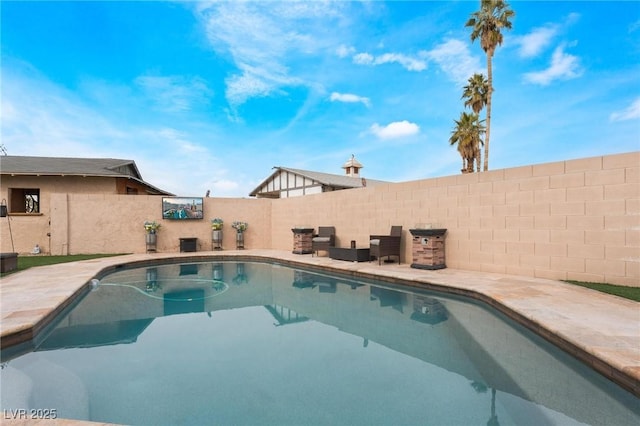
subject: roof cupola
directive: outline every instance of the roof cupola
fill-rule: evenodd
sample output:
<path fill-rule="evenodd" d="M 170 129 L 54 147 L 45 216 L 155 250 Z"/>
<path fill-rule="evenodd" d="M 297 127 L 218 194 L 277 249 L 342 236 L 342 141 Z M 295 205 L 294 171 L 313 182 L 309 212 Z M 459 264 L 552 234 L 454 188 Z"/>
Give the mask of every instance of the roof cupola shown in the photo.
<path fill-rule="evenodd" d="M 355 159 L 355 155 L 352 154 L 352 157 L 341 167 L 346 170 L 345 171 L 346 175 L 352 177 L 360 177 L 359 174 L 359 170 L 363 167 L 361 163 L 360 163 Z"/>

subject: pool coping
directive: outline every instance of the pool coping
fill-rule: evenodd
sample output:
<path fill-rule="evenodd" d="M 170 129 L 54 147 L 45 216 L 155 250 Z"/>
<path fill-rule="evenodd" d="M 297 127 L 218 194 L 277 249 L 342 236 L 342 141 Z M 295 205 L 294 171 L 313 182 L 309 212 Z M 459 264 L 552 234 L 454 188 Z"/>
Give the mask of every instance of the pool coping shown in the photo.
<path fill-rule="evenodd" d="M 554 344 L 638 397 L 640 397 L 640 304 L 636 302 L 559 281 L 521 276 L 450 269 L 428 270 L 411 268 L 409 264 L 381 264 L 374 262 L 351 262 L 331 259 L 323 256 L 300 255 L 283 250 L 247 250 L 138 254 L 110 257 L 32 268 L 0 278 L 0 350 L 11 355 L 32 350 L 55 318 L 88 291 L 91 279 L 98 278 L 125 266 L 141 266 L 175 259 L 182 261 L 235 260 L 274 262 L 346 274 L 355 278 L 378 279 L 390 284 L 407 286 L 469 297 L 485 303 Z"/>

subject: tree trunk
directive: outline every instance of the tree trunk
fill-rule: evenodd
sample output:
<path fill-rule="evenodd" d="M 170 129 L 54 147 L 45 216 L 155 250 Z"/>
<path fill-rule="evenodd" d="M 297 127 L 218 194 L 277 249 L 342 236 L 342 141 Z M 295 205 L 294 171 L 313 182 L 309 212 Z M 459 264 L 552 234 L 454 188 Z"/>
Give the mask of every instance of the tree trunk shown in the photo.
<path fill-rule="evenodd" d="M 484 146 L 484 166 L 483 170 L 488 172 L 489 149 L 490 135 L 491 113 L 492 95 L 493 91 L 492 82 L 492 62 L 493 50 L 489 50 L 487 53 L 487 72 L 488 88 L 486 110 L 486 136 Z"/>

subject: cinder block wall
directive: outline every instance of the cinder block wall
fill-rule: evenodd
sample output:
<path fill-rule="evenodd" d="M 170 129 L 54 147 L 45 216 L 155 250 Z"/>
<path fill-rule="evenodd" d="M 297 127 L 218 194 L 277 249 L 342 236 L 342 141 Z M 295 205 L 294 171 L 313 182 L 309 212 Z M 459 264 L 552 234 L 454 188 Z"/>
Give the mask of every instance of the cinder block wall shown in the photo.
<path fill-rule="evenodd" d="M 145 196 L 55 193 L 47 204 L 43 198 L 43 213 L 38 216 L 11 216 L 15 252 L 28 253 L 36 242 L 50 254 L 99 253 L 142 253 L 146 250 L 143 225 L 144 220 L 158 220 L 163 224 L 158 237 L 158 252 L 178 252 L 180 237 L 198 237 L 198 250 L 211 250 L 210 218 L 219 217 L 225 220 L 223 248 L 235 249 L 235 233 L 231 226 L 233 220 L 246 220 L 250 224 L 245 239 L 245 248 L 293 250 L 293 226 L 336 226 L 337 245 L 347 247 L 353 239 L 359 247 L 367 247 L 370 234 L 387 234 L 392 225 L 403 225 L 402 263 L 411 264 L 411 236 L 408 230 L 421 223 L 446 229 L 446 263 L 449 268 L 494 272 L 558 279 L 571 279 L 640 286 L 640 152 L 630 153 L 526 166 L 465 175 L 459 175 L 276 200 L 260 199 L 204 198 L 205 220 L 180 222 L 161 219 L 161 197 Z M 0 221 L 2 251 L 12 251 L 6 218 Z"/>
<path fill-rule="evenodd" d="M 272 210 L 273 248 L 290 249 L 292 240 L 290 228 L 295 225 L 321 226 L 332 225 L 337 229 L 338 245 L 347 246 L 351 240 L 356 240 L 358 246 L 367 246 L 369 233 L 387 233 L 392 225 L 404 226 L 402 262 L 411 263 L 411 236 L 408 230 L 419 224 L 430 224 L 434 227 L 446 228 L 446 263 L 452 268 L 523 275 L 556 279 L 572 279 L 640 286 L 640 152 L 542 164 L 472 174 L 452 176 L 295 198 L 274 200 Z"/>

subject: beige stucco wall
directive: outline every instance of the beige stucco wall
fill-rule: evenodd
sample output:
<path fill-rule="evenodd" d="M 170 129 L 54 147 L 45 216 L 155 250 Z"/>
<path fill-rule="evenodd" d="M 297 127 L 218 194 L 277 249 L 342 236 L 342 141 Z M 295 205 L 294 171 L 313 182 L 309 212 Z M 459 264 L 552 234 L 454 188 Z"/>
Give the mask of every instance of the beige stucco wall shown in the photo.
<path fill-rule="evenodd" d="M 158 251 L 179 251 L 179 237 L 199 237 L 199 250 L 211 250 L 209 219 L 219 216 L 225 220 L 224 249 L 234 248 L 232 220 L 244 220 L 250 223 L 245 240 L 246 248 L 292 249 L 292 227 L 299 225 L 315 227 L 329 225 L 336 226 L 338 246 L 348 246 L 351 239 L 359 246 L 368 246 L 368 236 L 373 233 L 387 233 L 392 225 L 404 226 L 402 263 L 411 263 L 411 236 L 408 230 L 421 223 L 448 229 L 446 240 L 446 264 L 451 268 L 505 273 L 557 279 L 574 279 L 640 286 L 640 152 L 541 164 L 472 174 L 451 176 L 276 200 L 258 199 L 205 198 L 205 220 L 189 222 L 161 221 L 161 197 L 151 196 L 81 194 L 59 191 L 51 196 L 50 206 L 44 209 L 44 194 L 42 188 L 43 215 L 38 217 L 10 217 L 16 252 L 29 252 L 35 243 L 54 254 L 73 253 L 145 252 L 143 220 L 158 220 L 163 224 L 158 241 Z M 0 221 L 2 252 L 11 251 L 6 218 Z M 2 180 L 2 192 L 6 194 L 6 182 Z M 51 245 L 45 235 L 51 232 Z"/>
<path fill-rule="evenodd" d="M 1 183 L 2 191 L 1 193 L 3 198 L 7 198 L 7 188 L 40 188 L 41 195 L 49 193 L 65 193 L 69 192 L 80 193 L 116 193 L 116 182 L 114 178 L 96 177 L 64 176 L 15 176 L 3 175 Z M 46 208 L 46 197 L 42 200 L 45 204 L 40 206 Z"/>
<path fill-rule="evenodd" d="M 197 246 L 198 251 L 212 250 L 210 218 L 221 217 L 226 222 L 223 231 L 223 248 L 230 249 L 235 248 L 235 233 L 230 224 L 235 220 L 241 220 L 250 223 L 245 238 L 246 248 L 261 248 L 270 246 L 270 232 L 263 232 L 270 227 L 270 217 L 269 200 L 220 198 L 205 198 L 203 208 L 205 219 L 180 221 L 162 219 L 162 197 L 156 196 L 93 194 L 52 194 L 52 205 L 56 208 L 51 212 L 52 226 L 51 254 L 78 253 L 133 253 L 146 251 L 144 225 L 145 220 L 154 220 L 162 224 L 158 234 L 157 251 L 162 252 L 178 252 L 180 248 L 180 237 L 198 237 Z M 61 228 L 68 227 L 66 234 L 55 232 L 59 223 Z M 69 207 L 66 215 L 64 206 L 68 203 Z"/>
<path fill-rule="evenodd" d="M 8 192 L 9 188 L 38 188 L 40 192 L 40 214 L 32 214 L 26 215 L 14 214 L 8 218 L 0 218 L 0 247 L 3 253 L 13 251 L 20 253 L 26 253 L 31 252 L 35 245 L 39 244 L 43 250 L 48 251 L 48 234 L 52 228 L 49 222 L 52 216 L 52 201 L 51 194 L 58 193 L 116 193 L 116 181 L 112 178 L 69 176 L 18 176 L 2 175 L 0 182 L 0 199 L 10 204 Z M 64 206 L 58 204 L 55 208 L 59 210 Z M 52 240 L 60 236 L 52 234 Z M 65 217 L 64 222 L 65 226 L 69 219 Z M 66 230 L 58 229 L 58 231 L 66 232 Z"/>

